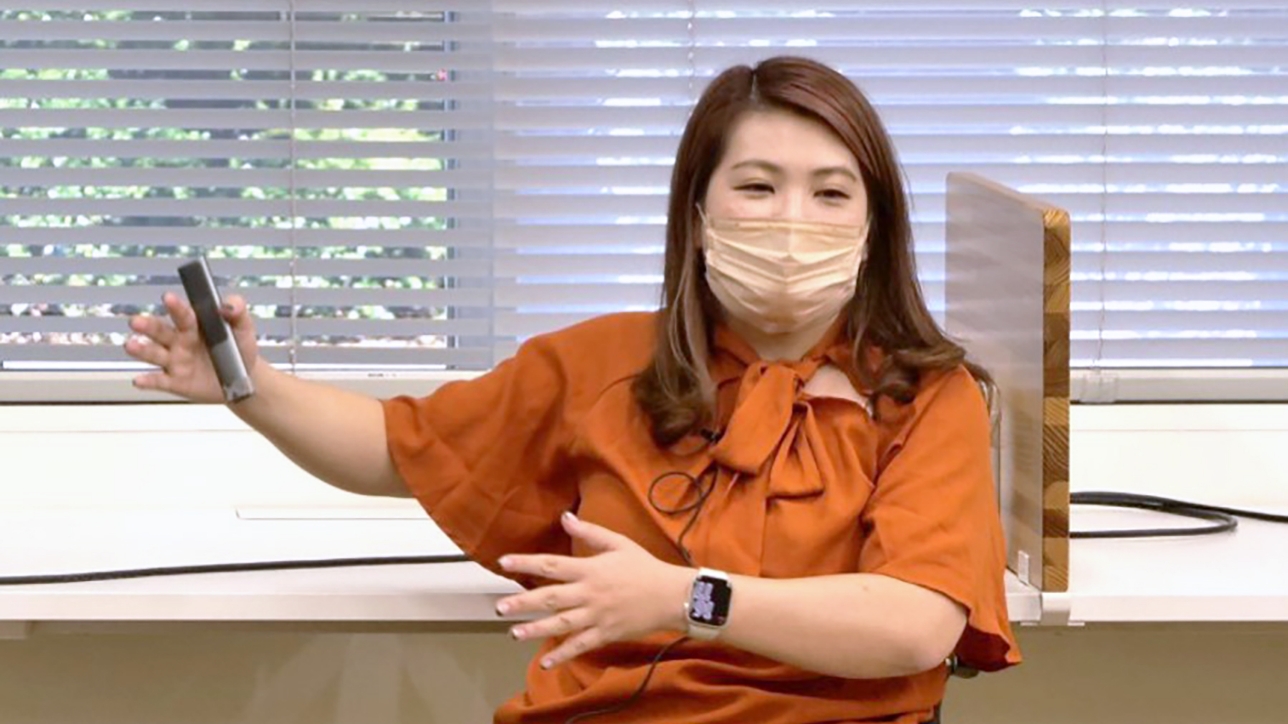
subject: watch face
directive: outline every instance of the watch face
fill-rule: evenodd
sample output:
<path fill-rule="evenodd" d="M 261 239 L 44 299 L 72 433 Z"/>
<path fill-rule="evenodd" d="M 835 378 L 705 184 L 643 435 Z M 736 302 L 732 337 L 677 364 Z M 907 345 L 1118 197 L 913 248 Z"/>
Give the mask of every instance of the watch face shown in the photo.
<path fill-rule="evenodd" d="M 689 606 L 689 617 L 693 622 L 712 626 L 724 626 L 729 612 L 731 596 L 731 588 L 728 581 L 718 578 L 699 576 L 694 583 Z"/>

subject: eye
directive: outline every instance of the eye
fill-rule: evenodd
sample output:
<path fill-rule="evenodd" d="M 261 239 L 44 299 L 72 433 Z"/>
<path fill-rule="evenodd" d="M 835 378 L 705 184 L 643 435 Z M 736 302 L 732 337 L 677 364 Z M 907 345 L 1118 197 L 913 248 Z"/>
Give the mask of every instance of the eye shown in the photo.
<path fill-rule="evenodd" d="M 839 189 L 825 189 L 818 194 L 829 200 L 841 201 L 850 199 L 851 198 L 850 194 L 843 190 Z"/>
<path fill-rule="evenodd" d="M 766 183 L 760 182 L 749 182 L 734 187 L 739 191 L 743 191 L 755 194 L 767 194 L 773 192 L 773 187 Z"/>

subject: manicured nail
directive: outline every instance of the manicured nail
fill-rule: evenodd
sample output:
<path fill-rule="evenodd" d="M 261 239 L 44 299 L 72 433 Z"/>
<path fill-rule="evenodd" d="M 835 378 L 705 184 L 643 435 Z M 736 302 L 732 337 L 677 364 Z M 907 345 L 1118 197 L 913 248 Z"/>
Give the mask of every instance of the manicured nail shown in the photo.
<path fill-rule="evenodd" d="M 540 664 L 541 668 L 547 670 L 551 668 L 554 664 L 553 659 L 548 658 L 541 660 Z"/>
<path fill-rule="evenodd" d="M 501 602 L 496 605 L 496 614 L 499 616 L 503 616 L 507 614 L 509 609 L 508 603 Z"/>
<path fill-rule="evenodd" d="M 513 563 L 512 559 L 507 556 L 499 559 L 498 563 L 501 568 L 505 570 L 509 570 Z"/>
<path fill-rule="evenodd" d="M 510 634 L 513 639 L 518 640 L 522 640 L 524 632 L 522 628 L 518 627 L 515 627 L 510 630 Z"/>
<path fill-rule="evenodd" d="M 574 524 L 580 521 L 572 511 L 565 511 L 563 514 L 565 520 Z"/>

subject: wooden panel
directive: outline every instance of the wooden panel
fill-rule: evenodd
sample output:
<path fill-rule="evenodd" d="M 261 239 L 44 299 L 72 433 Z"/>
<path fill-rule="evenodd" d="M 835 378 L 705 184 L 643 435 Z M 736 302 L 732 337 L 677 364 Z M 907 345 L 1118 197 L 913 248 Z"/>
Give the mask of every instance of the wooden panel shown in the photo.
<path fill-rule="evenodd" d="M 1006 532 L 1009 563 L 1020 579 L 1045 591 L 1060 592 L 1068 588 L 1069 440 L 1070 221 L 1066 211 L 972 174 L 956 173 L 948 175 L 946 255 L 946 324 L 949 334 L 965 345 L 971 357 L 992 372 L 998 387 L 994 446 L 999 498 Z"/>

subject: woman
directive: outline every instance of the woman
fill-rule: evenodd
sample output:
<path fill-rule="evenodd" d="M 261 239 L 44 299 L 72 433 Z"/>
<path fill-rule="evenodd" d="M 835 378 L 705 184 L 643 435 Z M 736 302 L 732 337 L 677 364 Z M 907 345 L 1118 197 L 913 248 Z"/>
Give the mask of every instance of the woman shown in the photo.
<path fill-rule="evenodd" d="M 371 495 L 412 495 L 470 557 L 529 589 L 497 602 L 499 615 L 537 615 L 511 629 L 517 639 L 545 639 L 521 694 L 499 709 L 497 722 L 568 722 L 599 716 L 615 722 L 925 722 L 944 697 L 946 659 L 954 655 L 974 667 L 993 671 L 1019 662 L 1004 603 L 1004 546 L 995 505 L 983 376 L 931 321 L 915 279 L 907 203 L 891 143 L 868 100 L 839 73 L 806 59 L 779 57 L 721 73 L 700 98 L 679 145 L 671 189 L 662 309 L 656 314 L 613 314 L 530 340 L 510 359 L 479 379 L 446 385 L 428 397 L 378 400 L 294 378 L 257 361 L 253 328 L 243 300 L 231 298 L 226 310 L 259 393 L 232 409 L 303 468 L 337 487 Z M 221 399 L 190 308 L 172 294 L 165 299 L 172 321 L 135 317 L 128 354 L 162 369 L 137 378 L 136 385 L 210 403 Z"/>

